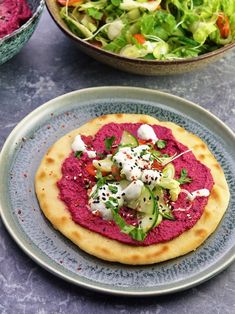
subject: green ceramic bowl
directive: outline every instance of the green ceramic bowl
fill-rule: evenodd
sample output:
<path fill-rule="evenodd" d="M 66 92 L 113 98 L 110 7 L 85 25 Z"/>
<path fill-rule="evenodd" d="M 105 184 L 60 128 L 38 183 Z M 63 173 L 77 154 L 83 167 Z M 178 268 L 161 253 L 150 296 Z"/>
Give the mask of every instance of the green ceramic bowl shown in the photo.
<path fill-rule="evenodd" d="M 198 57 L 172 61 L 162 61 L 150 60 L 134 59 L 125 57 L 106 51 L 94 46 L 83 40 L 79 38 L 70 31 L 60 16 L 59 12 L 60 8 L 56 0 L 45 0 L 48 9 L 52 17 L 56 23 L 66 35 L 75 41 L 80 50 L 97 60 L 104 63 L 121 70 L 132 73 L 144 75 L 158 75 L 175 74 L 187 72 L 198 69 L 202 68 L 208 64 L 212 62 L 217 60 L 223 56 L 225 52 L 235 47 L 235 42 L 231 44 L 225 46 L 212 52 L 204 54 Z"/>
<path fill-rule="evenodd" d="M 33 14 L 31 18 L 24 24 L 18 29 L 12 33 L 0 39 L 0 64 L 4 63 L 10 59 L 19 52 L 24 45 L 26 43 L 33 33 L 36 27 L 44 7 L 44 0 L 27 0 L 28 3 L 31 10 Z"/>

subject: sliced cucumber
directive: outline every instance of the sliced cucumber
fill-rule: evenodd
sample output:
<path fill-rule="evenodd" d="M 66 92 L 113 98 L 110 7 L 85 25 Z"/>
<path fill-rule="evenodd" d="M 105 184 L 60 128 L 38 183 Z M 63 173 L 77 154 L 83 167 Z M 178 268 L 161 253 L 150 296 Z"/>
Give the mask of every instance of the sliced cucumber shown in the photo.
<path fill-rule="evenodd" d="M 139 218 L 139 227 L 143 229 L 144 232 L 148 232 L 151 229 L 156 226 L 158 222 L 159 212 L 158 205 L 151 191 L 146 187 L 145 186 L 146 190 L 142 192 L 141 198 L 139 206 L 146 204 L 146 202 L 144 202 L 143 198 L 150 196 L 151 196 L 151 200 L 148 201 L 151 202 L 151 207 L 149 202 L 148 206 L 147 204 L 147 209 L 145 206 L 145 212 L 141 211 L 141 215 Z M 153 198 L 153 203 L 152 201 Z"/>
<path fill-rule="evenodd" d="M 181 189 L 180 187 L 176 187 L 178 188 L 170 189 L 169 191 L 171 199 L 171 200 L 175 202 L 178 198 L 180 191 L 181 193 Z"/>
<path fill-rule="evenodd" d="M 174 179 L 175 173 L 175 168 L 173 164 L 171 163 L 169 163 L 166 167 L 164 167 L 163 171 L 162 171 L 164 179 L 165 178 Z"/>
<path fill-rule="evenodd" d="M 144 215 L 139 221 L 139 227 L 143 229 L 144 232 L 148 232 L 153 226 L 155 226 L 158 216 L 156 209 L 153 214 L 149 215 Z"/>
<path fill-rule="evenodd" d="M 102 160 L 94 160 L 93 163 L 94 167 L 99 170 L 102 171 L 107 172 L 111 172 L 112 164 L 113 166 L 113 162 L 110 158 L 106 158 Z"/>
<path fill-rule="evenodd" d="M 120 183 L 122 189 L 124 190 L 130 183 L 128 180 L 121 180 Z"/>
<path fill-rule="evenodd" d="M 139 206 L 140 199 L 135 199 L 137 200 L 133 200 L 129 202 L 128 202 L 127 206 L 132 209 L 135 209 L 136 210 Z"/>
<path fill-rule="evenodd" d="M 123 146 L 127 145 L 133 147 L 137 147 L 139 144 L 137 138 L 129 132 L 124 130 L 122 136 L 120 143 Z"/>
<path fill-rule="evenodd" d="M 157 226 L 162 222 L 163 218 L 161 214 L 160 215 L 160 211 L 159 213 L 155 223 L 153 227 L 156 227 Z"/>
<path fill-rule="evenodd" d="M 164 193 L 163 188 L 157 185 L 158 186 L 155 186 L 152 192 L 157 200 L 164 200 Z"/>
<path fill-rule="evenodd" d="M 122 56 L 130 58 L 137 58 L 141 57 L 140 50 L 134 45 L 129 44 L 127 45 L 121 49 L 120 54 Z"/>
<path fill-rule="evenodd" d="M 173 179 L 167 178 L 162 177 L 162 178 L 158 184 L 160 186 L 165 189 L 169 189 L 169 190 L 178 188 L 179 186 L 180 185 L 178 181 Z"/>
<path fill-rule="evenodd" d="M 174 220 L 175 218 L 173 214 L 171 209 L 165 204 L 161 203 L 160 205 L 159 203 L 159 212 L 162 216 L 164 218 L 170 220 Z"/>
<path fill-rule="evenodd" d="M 138 8 L 135 8 L 131 10 L 127 13 L 127 15 L 131 20 L 135 20 L 139 18 L 140 16 L 140 12 Z"/>
<path fill-rule="evenodd" d="M 142 192 L 139 198 L 139 202 L 137 210 L 138 211 L 147 215 L 149 215 L 153 214 L 157 204 L 156 203 L 155 198 L 152 192 L 148 187 L 144 185 L 143 189 L 142 187 Z"/>

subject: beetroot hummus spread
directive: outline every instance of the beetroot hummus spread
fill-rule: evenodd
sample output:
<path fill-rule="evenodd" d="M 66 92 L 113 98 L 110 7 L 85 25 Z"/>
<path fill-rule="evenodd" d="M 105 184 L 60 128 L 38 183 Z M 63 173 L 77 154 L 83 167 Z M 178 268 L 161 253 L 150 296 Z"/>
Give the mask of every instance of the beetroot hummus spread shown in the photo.
<path fill-rule="evenodd" d="M 128 234 L 123 233 L 118 225 L 112 220 L 106 220 L 90 211 L 88 203 L 88 188 L 92 187 L 95 183 L 95 178 L 87 172 L 86 165 L 92 161 L 85 152 L 78 160 L 73 153 L 64 161 L 62 168 L 62 178 L 57 182 L 60 193 L 59 197 L 66 205 L 72 216 L 73 221 L 86 228 L 114 240 L 133 245 L 145 246 L 171 240 L 194 226 L 201 216 L 209 197 L 196 197 L 191 203 L 184 193 L 180 193 L 177 200 L 171 203 L 174 220 L 164 219 L 155 227 L 149 232 L 143 241 L 136 241 Z M 191 192 L 203 189 L 211 190 L 214 184 L 212 176 L 209 169 L 195 158 L 192 152 L 189 152 L 172 161 L 175 169 L 175 178 L 179 178 L 181 174 L 182 168 L 187 169 L 187 175 L 191 178 L 191 182 L 187 183 L 181 185 L 181 189 Z M 98 157 L 99 154 L 108 153 L 105 144 L 105 138 L 116 137 L 113 146 L 119 144 L 124 130 L 129 132 L 137 138 L 137 131 L 142 124 L 136 123 L 125 123 L 121 124 L 109 123 L 101 128 L 94 137 L 90 137 L 82 136 L 84 143 L 90 148 L 96 151 Z M 171 156 L 184 152 L 189 149 L 177 141 L 174 137 L 171 130 L 165 127 L 159 126 L 151 126 L 159 138 L 167 143 L 160 153 Z M 135 218 L 130 208 L 122 207 L 118 212 L 128 224 L 135 223 Z"/>
<path fill-rule="evenodd" d="M 30 10 L 26 0 L 0 0 L 0 38 L 1 38 L 11 33 L 17 29 L 24 23 L 32 16 L 31 10 Z"/>

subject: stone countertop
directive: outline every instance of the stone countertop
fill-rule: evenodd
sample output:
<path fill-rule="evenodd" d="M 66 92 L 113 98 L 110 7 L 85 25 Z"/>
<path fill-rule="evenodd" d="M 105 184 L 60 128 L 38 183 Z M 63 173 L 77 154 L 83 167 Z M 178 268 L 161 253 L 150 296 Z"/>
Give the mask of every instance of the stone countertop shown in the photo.
<path fill-rule="evenodd" d="M 0 68 L 0 148 L 16 124 L 26 115 L 41 104 L 57 96 L 74 90 L 88 87 L 113 85 L 146 87 L 172 93 L 192 101 L 214 113 L 235 131 L 235 50 L 229 53 L 221 60 L 200 71 L 181 75 L 158 77 L 143 77 L 122 72 L 101 64 L 87 56 L 78 50 L 69 39 L 64 36 L 54 23 L 45 9 L 37 29 L 27 44 L 19 54 Z M 194 288 L 176 294 L 159 297 L 129 299 L 121 297 L 113 297 L 91 292 L 69 284 L 48 273 L 31 260 L 22 252 L 11 238 L 0 220 L 0 313 L 36 313 L 40 314 L 49 313 L 124 313 L 165 313 L 205 313 L 235 313 L 235 263 L 216 277 Z"/>

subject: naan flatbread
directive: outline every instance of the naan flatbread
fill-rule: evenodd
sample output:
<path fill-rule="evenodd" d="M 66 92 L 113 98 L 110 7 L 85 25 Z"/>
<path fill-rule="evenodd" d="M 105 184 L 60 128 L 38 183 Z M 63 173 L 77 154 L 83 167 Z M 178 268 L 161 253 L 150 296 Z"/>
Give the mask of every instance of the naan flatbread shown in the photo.
<path fill-rule="evenodd" d="M 86 252 L 99 258 L 109 261 L 133 265 L 145 265 L 165 261 L 188 253 L 194 250 L 198 247 L 214 232 L 225 212 L 229 202 L 230 192 L 223 171 L 221 167 L 212 154 L 205 143 L 199 138 L 176 124 L 169 122 L 162 122 L 148 115 L 132 114 L 111 114 L 96 118 L 88 122 L 79 128 L 67 134 L 60 139 L 48 150 L 41 163 L 36 174 L 35 181 L 36 194 L 42 211 L 55 228 Z M 145 246 L 138 246 L 128 245 L 108 238 L 84 228 L 72 220 L 70 213 L 66 207 L 65 203 L 59 199 L 59 190 L 57 186 L 57 182 L 62 176 L 61 169 L 63 161 L 68 157 L 71 152 L 71 145 L 75 136 L 79 134 L 88 136 L 90 135 L 94 136 L 102 126 L 111 122 L 120 123 L 143 123 L 164 126 L 171 129 L 176 140 L 192 149 L 195 157 L 210 169 L 215 183 L 209 197 L 208 202 L 201 217 L 194 227 L 172 240 L 162 243 Z"/>

